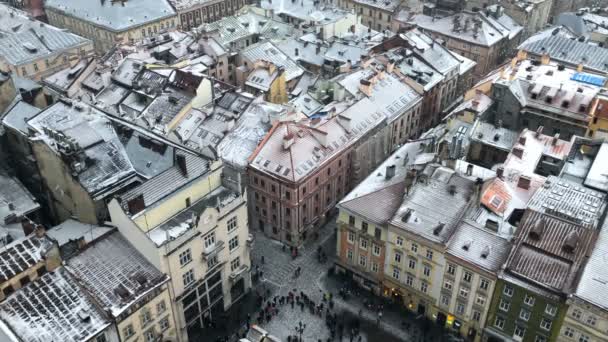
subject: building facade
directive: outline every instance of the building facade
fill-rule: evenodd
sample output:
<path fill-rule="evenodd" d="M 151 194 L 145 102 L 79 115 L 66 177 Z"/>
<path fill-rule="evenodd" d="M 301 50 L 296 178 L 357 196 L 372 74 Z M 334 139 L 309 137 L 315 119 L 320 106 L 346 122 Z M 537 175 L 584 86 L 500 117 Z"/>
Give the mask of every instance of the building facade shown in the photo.
<path fill-rule="evenodd" d="M 162 178 L 152 179 L 145 186 L 133 189 L 119 196 L 122 201 L 114 200 L 108 204 L 112 221 L 128 240 L 138 242 L 134 245 L 151 263 L 170 276 L 169 291 L 179 330 L 178 335 L 184 340 L 196 340 L 201 329 L 209 325 L 214 316 L 221 313 L 239 300 L 251 288 L 249 251 L 253 240 L 249 237 L 246 201 L 242 195 L 223 187 L 221 182 L 222 164 L 219 160 L 207 166 L 190 158 L 186 163 L 192 179 L 176 189 L 167 189 Z M 165 187 L 166 196 L 161 199 L 150 199 L 146 193 L 155 187 Z"/>
<path fill-rule="evenodd" d="M 161 32 L 173 30 L 177 27 L 179 19 L 167 0 L 158 1 L 140 0 L 92 2 L 84 2 L 77 0 L 64 1 L 60 0 L 45 1 L 45 8 L 49 23 L 58 27 L 67 29 L 89 39 L 94 42 L 95 51 L 100 54 L 108 52 L 117 44 L 131 44 L 142 41 L 145 37 L 153 36 Z M 129 13 L 131 17 L 126 16 L 125 13 Z"/>
<path fill-rule="evenodd" d="M 208 1 L 196 0 L 198 1 L 182 0 L 168 0 L 176 10 L 179 21 L 179 26 L 183 31 L 188 31 L 205 23 L 213 22 L 221 19 L 225 17 L 235 15 L 244 6 L 249 3 L 245 0 L 230 0 Z"/>

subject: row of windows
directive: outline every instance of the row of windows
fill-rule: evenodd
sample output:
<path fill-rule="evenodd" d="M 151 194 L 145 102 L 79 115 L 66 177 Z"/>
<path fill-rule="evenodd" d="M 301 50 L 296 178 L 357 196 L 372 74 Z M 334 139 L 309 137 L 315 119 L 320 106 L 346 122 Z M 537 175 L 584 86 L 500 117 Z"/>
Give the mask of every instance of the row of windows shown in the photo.
<path fill-rule="evenodd" d="M 520 325 L 516 325 L 514 331 L 513 338 L 517 341 L 522 341 L 524 338 L 526 332 L 526 328 Z M 503 330 L 505 325 L 506 319 L 500 316 L 496 316 L 494 323 L 494 327 L 500 330 Z M 543 318 L 540 324 L 540 328 L 546 331 L 550 330 L 552 325 L 552 321 L 545 318 Z M 544 342 L 548 339 L 542 335 L 536 335 L 534 341 L 539 342 Z"/>
<path fill-rule="evenodd" d="M 146 328 L 153 320 L 153 316 L 151 311 L 147 309 L 143 309 L 140 319 L 142 328 Z M 167 311 L 166 301 L 162 300 L 156 304 L 156 309 L 157 315 L 161 315 Z M 123 334 L 127 339 L 135 335 L 135 330 L 132 324 L 128 324 L 123 330 Z M 169 317 L 167 316 L 159 321 L 159 328 L 162 333 L 170 327 Z M 154 331 L 154 327 L 153 327 L 144 333 L 145 340 L 148 341 L 147 336 L 147 332 Z"/>
<path fill-rule="evenodd" d="M 179 258 L 180 266 L 183 267 L 190 263 L 192 260 L 192 253 L 190 247 L 179 254 Z M 215 243 L 215 232 L 212 232 L 203 237 L 204 245 L 205 249 L 212 247 Z M 234 232 L 238 227 L 238 220 L 236 216 L 234 216 L 227 221 L 227 229 L 228 233 Z M 236 236 L 230 240 L 235 247 L 230 249 L 231 251 L 238 246 L 238 237 Z"/>
<path fill-rule="evenodd" d="M 564 330 L 563 335 L 568 338 L 570 339 L 574 339 L 578 337 L 577 341 L 580 342 L 587 342 L 591 341 L 591 340 L 590 336 L 583 334 L 585 333 L 580 333 L 576 330 L 570 327 L 566 327 Z"/>
<path fill-rule="evenodd" d="M 479 289 L 482 290 L 486 291 L 488 290 L 490 285 L 490 281 L 488 279 L 482 278 L 481 277 L 479 284 Z M 473 273 L 468 271 L 464 271 L 462 275 L 462 281 L 465 283 L 472 283 Z M 457 266 L 452 264 L 448 264 L 446 268 L 446 274 L 453 276 L 455 276 Z"/>

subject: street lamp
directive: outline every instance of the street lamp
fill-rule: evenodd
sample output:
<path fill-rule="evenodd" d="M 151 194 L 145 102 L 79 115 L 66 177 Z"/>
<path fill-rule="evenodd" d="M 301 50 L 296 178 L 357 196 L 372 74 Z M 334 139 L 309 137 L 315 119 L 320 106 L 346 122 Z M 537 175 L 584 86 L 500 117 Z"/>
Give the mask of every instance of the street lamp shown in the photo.
<path fill-rule="evenodd" d="M 295 326 L 296 334 L 297 332 L 299 336 L 299 340 L 297 341 L 301 342 L 303 341 L 302 337 L 303 333 L 306 328 L 306 324 L 303 324 L 302 321 L 299 321 L 298 325 Z"/>

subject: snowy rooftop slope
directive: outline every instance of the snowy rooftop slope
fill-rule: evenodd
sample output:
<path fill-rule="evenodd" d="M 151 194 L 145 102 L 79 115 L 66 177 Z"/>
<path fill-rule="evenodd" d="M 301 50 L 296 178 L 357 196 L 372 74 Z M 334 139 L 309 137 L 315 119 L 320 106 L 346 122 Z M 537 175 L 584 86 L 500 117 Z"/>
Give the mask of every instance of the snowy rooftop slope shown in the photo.
<path fill-rule="evenodd" d="M 510 249 L 510 242 L 505 238 L 499 236 L 492 232 L 482 228 L 475 224 L 464 220 L 457 228 L 450 240 L 447 249 L 448 254 L 460 258 L 489 272 L 497 272 L 508 256 Z"/>
<path fill-rule="evenodd" d="M 46 234 L 53 239 L 61 246 L 67 243 L 71 240 L 76 240 L 83 238 L 87 244 L 93 241 L 112 230 L 114 228 L 87 224 L 72 219 L 68 219 L 62 223 L 46 231 Z"/>
<path fill-rule="evenodd" d="M 544 186 L 537 191 L 528 204 L 530 209 L 566 220 L 585 227 L 597 227 L 600 219 L 606 207 L 606 196 L 599 192 L 590 189 L 573 182 L 554 176 L 549 176 Z"/>
<path fill-rule="evenodd" d="M 316 171 L 320 165 L 328 161 L 377 126 L 386 119 L 377 109 L 368 98 L 363 98 L 338 115 L 331 118 L 321 118 L 310 120 L 303 120 L 297 123 L 291 122 L 279 122 L 274 125 L 251 157 L 249 166 L 259 170 L 293 182 L 306 177 Z M 283 141 L 288 138 L 293 138 L 293 143 L 287 148 Z"/>
<path fill-rule="evenodd" d="M 17 179 L 6 174 L 2 168 L 0 168 L 0 227 L 7 221 L 11 221 L 9 216 L 13 216 L 15 219 L 32 212 L 40 208 L 40 206 L 29 192 Z"/>
<path fill-rule="evenodd" d="M 608 269 L 606 266 L 606 255 L 608 255 L 608 220 L 605 220 L 594 247 L 594 249 L 589 258 L 579 281 L 578 286 L 574 295 L 599 307 L 605 310 L 608 309 L 608 301 L 606 301 L 606 293 L 608 293 Z"/>
<path fill-rule="evenodd" d="M 19 101 L 13 106 L 8 109 L 3 119 L 2 120 L 2 124 L 6 126 L 14 129 L 23 134 L 27 134 L 27 120 L 28 120 L 36 115 L 40 112 L 40 109 L 31 105 L 24 101 Z"/>
<path fill-rule="evenodd" d="M 408 195 L 403 197 L 403 201 L 391 221 L 392 225 L 438 243 L 446 243 L 454 231 L 455 227 L 463 216 L 473 193 L 474 182 L 457 174 L 452 170 L 436 165 L 428 165 L 417 178 L 423 177 L 426 179 L 417 181 L 411 188 Z"/>
<path fill-rule="evenodd" d="M 608 51 L 605 47 L 601 47 L 587 42 L 581 42 L 556 33 L 555 35 L 541 35 L 540 37 L 532 36 L 521 44 L 518 48 L 532 54 L 539 55 L 548 54 L 554 60 L 567 63 L 573 66 L 582 63 L 585 68 L 599 72 L 608 72 Z"/>
<path fill-rule="evenodd" d="M 82 290 L 75 281 L 64 268 L 60 267 L 53 272 L 48 273 L 8 297 L 0 306 L 0 318 L 21 340 L 31 342 L 47 342 L 51 341 L 74 342 L 87 341 L 108 327 L 111 323 Z"/>
<path fill-rule="evenodd" d="M 148 236 L 157 246 L 161 246 L 170 241 L 179 237 L 188 231 L 196 228 L 193 218 L 201 214 L 206 208 L 222 208 L 229 205 L 239 198 L 239 194 L 222 186 L 209 193 L 209 194 L 179 213 L 175 215 L 165 222 L 148 232 Z"/>
<path fill-rule="evenodd" d="M 480 12 L 471 12 L 465 11 L 446 17 L 437 19 L 431 16 L 419 14 L 407 19 L 409 22 L 415 24 L 422 29 L 432 32 L 436 32 L 451 37 L 464 40 L 474 44 L 488 47 L 496 44 L 503 39 L 511 39 L 521 31 L 522 27 L 515 24 L 511 21 L 506 19 L 501 20 L 500 22 L 491 16 Z"/>
<path fill-rule="evenodd" d="M 362 182 L 346 195 L 339 204 L 340 207 L 368 218 L 379 224 L 383 224 L 390 220 L 400 205 L 404 194 L 406 173 L 410 166 L 414 164 L 418 155 L 424 152 L 424 146 L 425 142 L 430 142 L 430 140 L 421 140 L 408 143 L 403 146 L 396 151 Z M 386 176 L 387 167 L 395 166 L 394 170 L 395 174 L 390 178 Z M 369 206 L 369 203 L 376 203 L 380 205 Z"/>
<path fill-rule="evenodd" d="M 14 241 L 0 250 L 0 282 L 3 282 L 27 270 L 31 267 L 42 261 L 47 250 L 52 247 L 53 243 L 48 237 L 44 236 L 40 238 L 33 235 Z"/>
<path fill-rule="evenodd" d="M 243 168 L 247 167 L 247 160 L 270 129 L 272 120 L 276 119 L 287 113 L 287 108 L 283 106 L 267 102 L 256 98 L 238 120 L 234 128 L 220 143 L 217 148 L 220 156 L 223 160 L 233 165 Z"/>
<path fill-rule="evenodd" d="M 128 309 L 131 305 L 157 287 L 168 281 L 168 276 L 162 273 L 146 260 L 119 232 L 117 231 L 95 242 L 79 254 L 68 260 L 66 268 L 72 273 L 75 278 L 79 279 L 96 298 L 106 310 L 110 310 L 114 317 L 118 317 L 123 311 Z"/>
<path fill-rule="evenodd" d="M 174 16 L 175 12 L 167 0 L 141 0 L 115 1 L 93 1 L 71 0 L 46 0 L 45 7 L 58 11 L 82 20 L 86 20 L 95 25 L 101 26 L 112 31 L 121 31 Z"/>
<path fill-rule="evenodd" d="M 261 35 L 266 38 L 270 39 L 277 38 L 283 38 L 292 34 L 294 29 L 291 25 L 278 21 L 250 12 L 239 15 L 226 17 L 212 23 L 205 23 L 200 28 L 201 31 L 211 33 L 220 45 L 226 48 L 230 48 L 232 43 L 252 35 Z"/>
<path fill-rule="evenodd" d="M 64 50 L 71 49 L 88 44 L 90 40 L 81 37 L 69 32 L 29 18 L 26 13 L 3 4 L 0 4 L 0 20 L 2 24 L 0 40 L 0 56 L 7 60 L 11 64 L 23 64 L 40 58 L 53 56 Z"/>
<path fill-rule="evenodd" d="M 381 71 L 376 71 L 372 67 L 368 67 L 344 76 L 339 80 L 339 84 L 343 86 L 348 92 L 359 98 L 365 96 L 367 96 L 377 110 L 385 116 L 389 122 L 401 114 L 421 101 L 422 97 L 411 87 L 398 79 L 394 74 Z M 360 90 L 361 82 L 366 80 L 371 82 L 371 95 L 366 95 Z"/>
<path fill-rule="evenodd" d="M 134 169 L 123 146 L 120 141 L 112 124 L 101 112 L 94 108 L 84 104 L 72 104 L 60 101 L 49 107 L 28 122 L 29 126 L 38 133 L 38 137 L 44 141 L 59 154 L 79 157 L 79 161 L 74 160 L 74 165 L 69 165 L 77 173 L 76 177 L 84 188 L 92 195 L 135 173 Z"/>
<path fill-rule="evenodd" d="M 598 152 L 590 169 L 585 178 L 584 185 L 601 191 L 608 192 L 608 143 L 604 142 L 601 146 Z"/>
<path fill-rule="evenodd" d="M 299 65 L 270 42 L 262 42 L 251 46 L 241 51 L 242 57 L 250 61 L 255 62 L 259 60 L 263 60 L 272 63 L 278 67 L 283 67 L 285 70 L 286 76 L 285 74 L 286 81 L 290 81 L 302 75 L 305 71 Z"/>

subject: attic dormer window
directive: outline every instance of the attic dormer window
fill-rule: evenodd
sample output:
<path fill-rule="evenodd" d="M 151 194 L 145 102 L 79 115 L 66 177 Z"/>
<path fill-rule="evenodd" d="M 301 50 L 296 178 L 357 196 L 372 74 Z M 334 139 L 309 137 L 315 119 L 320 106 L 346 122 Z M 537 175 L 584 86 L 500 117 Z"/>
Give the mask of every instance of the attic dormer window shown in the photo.
<path fill-rule="evenodd" d="M 480 257 L 486 260 L 489 255 L 491 250 L 491 247 L 489 246 L 485 246 L 482 251 Z"/>
<path fill-rule="evenodd" d="M 469 240 L 467 241 L 463 244 L 462 249 L 466 251 L 469 251 L 470 247 L 472 243 L 472 242 L 473 241 Z"/>
<path fill-rule="evenodd" d="M 530 239 L 536 240 L 540 240 L 541 237 L 544 230 L 544 226 L 545 226 L 544 220 L 540 219 L 541 220 L 536 221 L 534 225 L 530 231 L 529 234 Z"/>
<path fill-rule="evenodd" d="M 567 253 L 573 253 L 575 250 L 577 246 L 579 241 L 579 237 L 577 232 L 573 230 L 568 234 L 562 247 L 563 251 Z"/>

